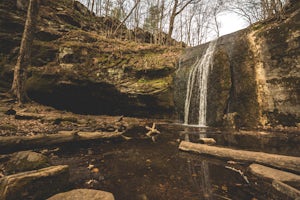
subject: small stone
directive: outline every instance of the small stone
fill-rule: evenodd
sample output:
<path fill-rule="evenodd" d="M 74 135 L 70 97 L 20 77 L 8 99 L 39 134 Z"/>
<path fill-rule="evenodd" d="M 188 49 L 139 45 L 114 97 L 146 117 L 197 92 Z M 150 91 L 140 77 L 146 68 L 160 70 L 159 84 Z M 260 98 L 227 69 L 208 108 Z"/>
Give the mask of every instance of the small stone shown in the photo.
<path fill-rule="evenodd" d="M 91 171 L 94 173 L 99 173 L 99 169 L 97 168 L 93 168 Z"/>
<path fill-rule="evenodd" d="M 87 168 L 90 170 L 95 167 L 93 166 L 95 165 L 90 164 L 89 165 Z"/>
<path fill-rule="evenodd" d="M 93 150 L 89 149 L 88 150 L 87 154 L 89 155 L 93 155 L 94 151 L 93 153 Z"/>
<path fill-rule="evenodd" d="M 7 115 L 16 115 L 16 111 L 13 109 L 11 108 L 4 113 Z"/>

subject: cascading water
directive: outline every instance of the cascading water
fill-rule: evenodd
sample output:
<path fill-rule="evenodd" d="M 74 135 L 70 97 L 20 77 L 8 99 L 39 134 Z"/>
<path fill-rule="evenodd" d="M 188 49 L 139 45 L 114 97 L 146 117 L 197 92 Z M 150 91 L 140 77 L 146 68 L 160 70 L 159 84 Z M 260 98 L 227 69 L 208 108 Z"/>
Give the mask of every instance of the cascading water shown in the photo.
<path fill-rule="evenodd" d="M 190 72 L 187 85 L 187 90 L 185 104 L 184 120 L 184 124 L 194 124 L 200 126 L 206 126 L 206 118 L 207 96 L 207 85 L 209 72 L 213 65 L 212 60 L 213 62 L 213 57 L 217 41 L 218 40 L 213 40 L 209 45 L 206 51 L 203 56 L 194 63 Z"/>

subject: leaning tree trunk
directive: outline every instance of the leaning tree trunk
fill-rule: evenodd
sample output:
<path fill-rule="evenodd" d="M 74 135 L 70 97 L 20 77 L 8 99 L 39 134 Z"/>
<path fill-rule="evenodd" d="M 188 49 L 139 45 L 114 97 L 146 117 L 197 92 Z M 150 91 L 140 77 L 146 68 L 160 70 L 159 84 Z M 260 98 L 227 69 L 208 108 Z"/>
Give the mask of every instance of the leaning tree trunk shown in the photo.
<path fill-rule="evenodd" d="M 17 99 L 19 103 L 20 104 L 24 103 L 28 98 L 25 89 L 26 74 L 26 70 L 30 62 L 30 57 L 32 44 L 37 20 L 39 8 L 39 0 L 30 0 L 29 3 L 27 13 L 27 17 L 21 42 L 19 54 L 16 65 L 14 71 L 14 75 L 13 82 L 11 90 L 13 94 Z"/>

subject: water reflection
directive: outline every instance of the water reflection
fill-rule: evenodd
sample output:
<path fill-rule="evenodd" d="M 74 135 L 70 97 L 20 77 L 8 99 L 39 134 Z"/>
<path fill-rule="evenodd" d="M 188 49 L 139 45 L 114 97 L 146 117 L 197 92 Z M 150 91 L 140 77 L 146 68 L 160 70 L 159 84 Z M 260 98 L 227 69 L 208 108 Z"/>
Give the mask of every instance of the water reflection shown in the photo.
<path fill-rule="evenodd" d="M 207 161 L 206 160 L 202 160 L 200 166 L 197 166 L 191 159 L 187 159 L 189 173 L 191 176 L 193 183 L 194 187 L 196 187 L 198 191 L 201 191 L 201 195 L 204 199 L 209 200 L 211 199 L 212 192 L 209 171 L 209 165 Z M 206 127 L 192 126 L 193 128 L 197 128 L 197 131 L 192 134 L 193 135 L 199 135 L 198 141 L 199 141 L 203 138 L 207 138 L 206 129 Z M 190 141 L 190 137 L 191 133 L 189 131 L 191 127 L 185 127 L 184 131 L 183 132 L 185 141 Z M 198 177 L 200 177 L 200 184 L 198 178 Z"/>
<path fill-rule="evenodd" d="M 229 132 L 225 130 L 209 127 L 190 126 L 179 124 L 172 124 L 180 133 L 181 139 L 187 141 L 198 143 L 203 138 L 212 138 L 216 141 L 218 146 L 225 146 L 255 151 L 261 151 L 269 153 L 286 155 L 295 156 L 300 156 L 299 145 L 300 137 L 300 133 L 271 132 L 247 131 L 242 131 L 239 133 Z"/>
<path fill-rule="evenodd" d="M 208 200 L 212 199 L 211 198 L 211 192 L 212 192 L 211 188 L 211 184 L 210 180 L 209 171 L 208 162 L 204 160 L 201 163 L 201 184 L 203 188 L 203 197 Z"/>
<path fill-rule="evenodd" d="M 212 129 L 208 128 L 199 128 L 168 125 L 158 127 L 161 132 L 160 136 L 156 142 L 148 138 L 138 138 L 140 134 L 139 130 L 132 133 L 132 135 L 125 135 L 131 137 L 136 136 L 135 139 L 124 141 L 86 143 L 86 146 L 77 144 L 72 146 L 66 146 L 61 147 L 61 154 L 53 160 L 53 164 L 66 164 L 70 165 L 70 174 L 72 174 L 71 187 L 76 188 L 88 188 L 104 190 L 112 192 L 115 196 L 117 200 L 138 200 L 142 199 L 165 200 L 196 200 L 203 199 L 207 200 L 222 199 L 250 199 L 254 197 L 261 199 L 267 199 L 264 193 L 259 193 L 248 185 L 241 176 L 237 173 L 224 167 L 228 164 L 223 161 L 199 155 L 179 151 L 178 147 L 180 140 L 199 142 L 199 138 L 210 137 L 214 137 L 220 145 L 220 139 L 224 135 Z M 90 163 L 100 170 L 96 172 L 90 172 L 87 168 Z M 98 181 L 92 185 L 85 184 L 92 178 Z M 87 153 L 88 148 L 93 154 Z"/>

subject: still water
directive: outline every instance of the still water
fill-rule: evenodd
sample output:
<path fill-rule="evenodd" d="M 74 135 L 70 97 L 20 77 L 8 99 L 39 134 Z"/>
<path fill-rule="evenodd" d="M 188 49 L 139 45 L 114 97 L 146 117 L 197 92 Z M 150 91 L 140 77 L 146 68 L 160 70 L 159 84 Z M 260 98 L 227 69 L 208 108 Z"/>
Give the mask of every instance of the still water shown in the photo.
<path fill-rule="evenodd" d="M 70 166 L 71 188 L 89 188 L 103 190 L 112 192 L 117 200 L 194 200 L 203 199 L 207 200 L 220 199 L 247 199 L 251 200 L 260 199 L 287 199 L 271 189 L 269 184 L 252 176 L 247 171 L 247 167 L 249 163 L 243 163 L 230 161 L 220 160 L 210 157 L 193 154 L 179 151 L 178 148 L 180 140 L 189 140 L 195 142 L 202 137 L 215 136 L 217 142 L 225 144 L 224 137 L 221 137 L 222 133 L 216 130 L 206 128 L 188 127 L 171 124 L 166 124 L 157 126 L 161 133 L 155 142 L 145 136 L 146 130 L 142 127 L 133 129 L 125 134 L 131 140 L 120 140 L 67 145 L 60 147 L 60 151 L 52 158 L 53 164 L 67 164 Z M 241 170 L 248 179 L 249 183 L 238 173 L 230 168 Z"/>

